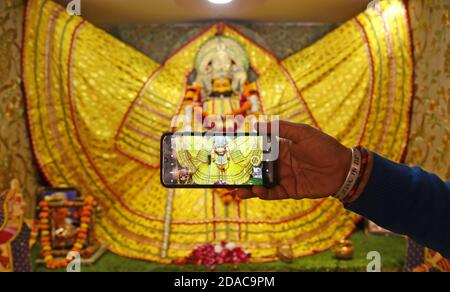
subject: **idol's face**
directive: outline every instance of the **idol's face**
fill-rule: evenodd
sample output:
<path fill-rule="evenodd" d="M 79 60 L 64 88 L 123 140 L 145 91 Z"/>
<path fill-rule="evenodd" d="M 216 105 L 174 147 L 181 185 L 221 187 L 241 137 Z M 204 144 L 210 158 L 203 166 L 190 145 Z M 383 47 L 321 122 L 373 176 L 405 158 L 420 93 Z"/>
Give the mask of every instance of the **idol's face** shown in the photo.
<path fill-rule="evenodd" d="M 215 149 L 216 153 L 222 155 L 224 155 L 225 154 L 227 150 L 226 151 L 226 146 L 217 146 Z"/>
<path fill-rule="evenodd" d="M 222 137 L 215 137 L 214 144 L 214 149 L 216 153 L 220 155 L 224 155 L 226 153 L 227 149 L 227 142 L 226 138 Z"/>

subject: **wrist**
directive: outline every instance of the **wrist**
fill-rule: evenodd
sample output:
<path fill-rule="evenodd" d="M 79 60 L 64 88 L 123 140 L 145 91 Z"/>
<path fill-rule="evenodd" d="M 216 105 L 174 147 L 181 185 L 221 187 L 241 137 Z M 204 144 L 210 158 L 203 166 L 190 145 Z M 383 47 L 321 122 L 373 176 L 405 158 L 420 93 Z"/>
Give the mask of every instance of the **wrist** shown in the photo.
<path fill-rule="evenodd" d="M 372 173 L 373 165 L 373 153 L 369 151 L 368 152 L 368 157 L 367 168 L 363 176 L 360 184 L 357 189 L 354 198 L 350 201 L 346 203 L 350 204 L 356 201 L 363 194 L 370 179 Z"/>
<path fill-rule="evenodd" d="M 372 154 L 367 150 L 359 146 L 350 150 L 351 154 L 350 164 L 348 158 L 344 159 L 343 169 L 349 169 L 348 170 L 344 182 L 337 192 L 335 193 L 334 197 L 338 199 L 345 204 L 349 204 L 357 200 L 364 190 L 370 177 L 371 172 L 372 168 Z M 348 166 L 344 168 L 345 160 Z"/>
<path fill-rule="evenodd" d="M 335 189 L 334 194 L 338 193 L 339 190 L 345 182 L 347 178 L 349 172 L 351 168 L 352 162 L 352 149 L 350 148 L 345 148 L 345 150 L 342 156 L 341 157 L 339 164 L 339 177 L 338 184 Z"/>

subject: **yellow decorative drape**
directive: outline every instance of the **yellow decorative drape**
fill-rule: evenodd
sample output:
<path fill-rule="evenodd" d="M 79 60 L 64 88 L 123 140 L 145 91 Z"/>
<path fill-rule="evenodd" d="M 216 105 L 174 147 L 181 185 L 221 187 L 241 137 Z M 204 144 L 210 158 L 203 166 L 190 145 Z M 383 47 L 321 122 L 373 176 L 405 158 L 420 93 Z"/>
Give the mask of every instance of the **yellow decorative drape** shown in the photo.
<path fill-rule="evenodd" d="M 56 186 L 76 186 L 86 195 L 94 195 L 102 205 L 104 212 L 96 227 L 97 234 L 117 254 L 164 263 L 187 254 L 198 245 L 213 241 L 230 240 L 252 253 L 253 261 L 275 260 L 277 246 L 290 244 L 295 256 L 304 256 L 325 250 L 352 232 L 358 216 L 347 211 L 335 199 L 270 202 L 253 200 L 225 205 L 216 194 L 206 190 L 184 190 L 168 191 L 161 186 L 159 179 L 159 137 L 169 126 L 171 117 L 179 111 L 188 76 L 194 65 L 195 54 L 204 42 L 216 34 L 221 25 L 212 25 L 160 65 L 80 18 L 68 15 L 64 9 L 51 1 L 31 0 L 27 6 L 23 53 L 23 76 L 31 138 L 38 164 L 50 183 Z M 279 115 L 284 119 L 312 124 L 335 136 L 347 145 L 363 144 L 395 160 L 401 159 L 407 143 L 412 89 L 413 64 L 406 11 L 401 1 L 382 1 L 380 4 L 346 23 L 312 46 L 282 62 L 227 24 L 222 33 L 236 40 L 247 50 L 252 68 L 258 73 L 258 84 L 265 113 Z"/>

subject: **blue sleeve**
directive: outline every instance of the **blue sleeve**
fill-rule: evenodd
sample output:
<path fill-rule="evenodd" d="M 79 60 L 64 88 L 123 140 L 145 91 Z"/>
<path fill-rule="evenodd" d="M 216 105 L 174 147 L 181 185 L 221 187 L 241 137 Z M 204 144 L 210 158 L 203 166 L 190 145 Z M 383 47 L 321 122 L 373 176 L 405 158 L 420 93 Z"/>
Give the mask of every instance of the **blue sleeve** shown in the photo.
<path fill-rule="evenodd" d="M 417 167 L 411 168 L 388 160 L 374 153 L 374 160 L 372 173 L 364 192 L 356 202 L 345 207 L 373 221 L 382 227 L 399 234 L 407 235 L 415 241 L 434 250 L 440 252 L 445 258 L 450 258 L 450 184 L 444 182 L 436 175 L 428 173 Z"/>

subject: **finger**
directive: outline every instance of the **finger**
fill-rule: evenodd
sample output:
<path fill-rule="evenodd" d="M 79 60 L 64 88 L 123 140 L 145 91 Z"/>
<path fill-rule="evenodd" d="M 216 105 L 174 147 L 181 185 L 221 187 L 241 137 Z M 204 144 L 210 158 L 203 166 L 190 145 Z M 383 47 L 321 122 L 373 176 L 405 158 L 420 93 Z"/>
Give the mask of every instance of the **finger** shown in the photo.
<path fill-rule="evenodd" d="M 301 142 L 303 137 L 309 129 L 311 129 L 308 125 L 302 124 L 297 124 L 281 120 L 279 121 L 273 121 L 269 123 L 261 122 L 257 122 L 258 131 L 262 133 L 275 133 L 278 137 L 290 140 L 296 143 Z M 278 134 L 277 132 L 275 127 L 278 127 Z"/>
<path fill-rule="evenodd" d="M 268 189 L 264 187 L 260 186 L 256 186 L 252 188 L 252 190 L 253 194 L 262 199 L 265 199 L 267 197 L 268 193 Z"/>
<path fill-rule="evenodd" d="M 249 189 L 239 189 L 237 192 L 238 197 L 244 200 L 247 199 L 254 198 L 257 196 Z"/>
<path fill-rule="evenodd" d="M 280 200 L 289 199 L 289 195 L 288 194 L 282 185 L 277 185 L 279 186 L 275 186 L 275 187 L 268 190 L 268 196 L 267 200 Z"/>
<path fill-rule="evenodd" d="M 264 187 L 257 186 L 253 188 L 253 193 L 258 197 L 263 200 L 279 200 L 288 199 L 289 197 L 286 191 L 282 186 L 278 185 L 273 188 L 269 189 L 268 189 Z"/>

